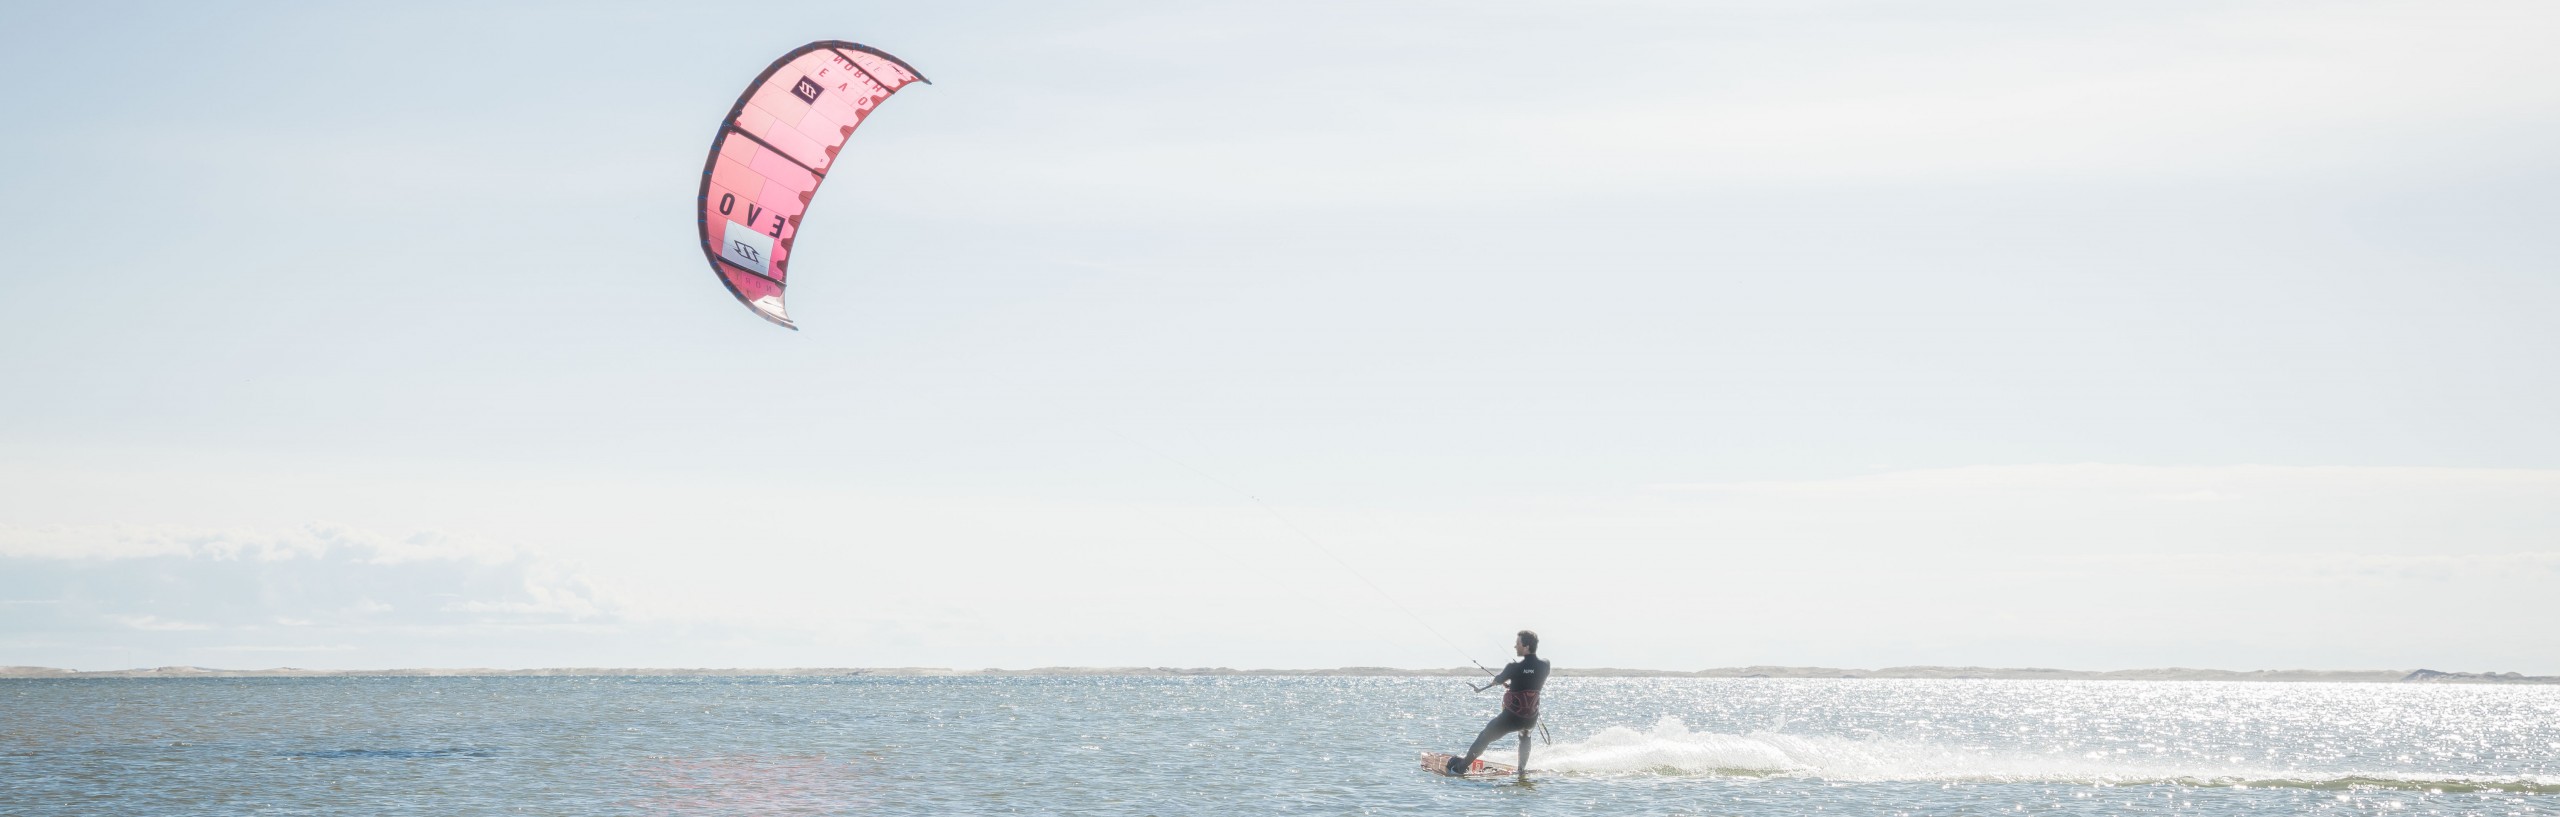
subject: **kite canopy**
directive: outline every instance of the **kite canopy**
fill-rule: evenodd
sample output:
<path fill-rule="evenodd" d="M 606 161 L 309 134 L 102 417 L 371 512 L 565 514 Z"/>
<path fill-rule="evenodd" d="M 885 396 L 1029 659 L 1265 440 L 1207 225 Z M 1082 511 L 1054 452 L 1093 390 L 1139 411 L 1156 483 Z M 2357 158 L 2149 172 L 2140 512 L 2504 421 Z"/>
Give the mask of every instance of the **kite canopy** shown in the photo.
<path fill-rule="evenodd" d="M 797 48 L 772 63 L 748 87 L 730 111 L 711 147 L 697 204 L 702 248 L 721 281 L 740 301 L 773 323 L 796 329 L 785 309 L 783 298 L 790 252 L 802 216 L 845 141 L 876 106 L 910 82 L 929 82 L 898 58 L 863 45 L 840 41 L 819 41 Z"/>

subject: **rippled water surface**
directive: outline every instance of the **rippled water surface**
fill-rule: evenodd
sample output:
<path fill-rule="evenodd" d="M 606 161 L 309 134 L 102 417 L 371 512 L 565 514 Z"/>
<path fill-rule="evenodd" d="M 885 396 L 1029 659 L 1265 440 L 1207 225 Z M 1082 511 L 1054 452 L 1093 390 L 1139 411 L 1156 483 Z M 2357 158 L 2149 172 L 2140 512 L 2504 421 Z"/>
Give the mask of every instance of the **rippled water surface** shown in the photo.
<path fill-rule="evenodd" d="M 1448 780 L 1418 771 L 1418 752 L 1461 748 L 1496 705 L 1446 679 L 1322 678 L 447 678 L 0 680 L 0 814 L 1266 814 L 2560 814 L 2560 687 L 2007 681 L 1557 679 L 1545 697 L 1555 745 L 1535 744 L 1529 786 Z"/>

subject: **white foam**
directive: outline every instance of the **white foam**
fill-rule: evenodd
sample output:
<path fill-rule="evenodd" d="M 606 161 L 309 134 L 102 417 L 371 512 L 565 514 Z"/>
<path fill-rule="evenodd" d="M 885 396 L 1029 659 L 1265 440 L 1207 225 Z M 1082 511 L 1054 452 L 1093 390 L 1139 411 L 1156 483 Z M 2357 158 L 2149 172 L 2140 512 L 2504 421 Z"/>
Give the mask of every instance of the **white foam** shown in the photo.
<path fill-rule="evenodd" d="M 2549 792 L 2560 785 L 2560 776 L 2536 775 L 2512 778 L 2370 772 L 2314 771 L 2203 760 L 2137 759 L 2097 754 L 2073 754 L 1984 749 L 1891 739 L 1759 732 L 1740 734 L 1693 732 L 1679 718 L 1665 717 L 1646 730 L 1612 726 L 1583 740 L 1563 742 L 1533 751 L 1532 770 L 1571 773 L 1643 773 L 1732 776 L 1791 776 L 1840 781 L 2037 782 L 2100 784 L 2162 783 L 2310 787 L 2378 786 L 2419 788 L 2453 786 Z"/>

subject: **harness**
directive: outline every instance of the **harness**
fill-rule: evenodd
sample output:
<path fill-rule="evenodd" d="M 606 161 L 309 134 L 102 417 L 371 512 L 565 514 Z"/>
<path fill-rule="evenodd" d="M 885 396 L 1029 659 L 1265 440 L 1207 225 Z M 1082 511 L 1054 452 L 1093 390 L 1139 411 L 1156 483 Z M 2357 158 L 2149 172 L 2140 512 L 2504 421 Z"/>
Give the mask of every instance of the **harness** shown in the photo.
<path fill-rule="evenodd" d="M 1506 690 L 1502 700 L 1502 709 L 1504 713 L 1532 720 L 1538 716 L 1539 704 L 1539 690 Z"/>

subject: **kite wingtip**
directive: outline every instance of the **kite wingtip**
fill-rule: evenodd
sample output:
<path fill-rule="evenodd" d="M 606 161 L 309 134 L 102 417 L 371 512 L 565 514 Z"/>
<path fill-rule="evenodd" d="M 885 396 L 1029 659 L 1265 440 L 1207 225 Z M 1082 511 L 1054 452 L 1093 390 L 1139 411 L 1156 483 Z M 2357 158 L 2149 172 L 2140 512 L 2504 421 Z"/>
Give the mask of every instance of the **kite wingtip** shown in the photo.
<path fill-rule="evenodd" d="M 797 327 L 788 315 L 779 292 L 751 300 L 740 298 L 757 315 L 774 324 L 796 331 Z"/>

